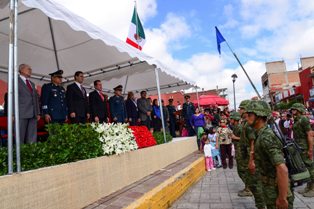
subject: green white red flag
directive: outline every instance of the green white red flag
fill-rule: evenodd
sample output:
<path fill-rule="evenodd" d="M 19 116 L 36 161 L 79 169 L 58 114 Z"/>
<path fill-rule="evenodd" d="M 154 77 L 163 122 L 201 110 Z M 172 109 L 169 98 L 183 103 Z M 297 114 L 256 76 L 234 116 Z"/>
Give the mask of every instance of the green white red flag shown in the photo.
<path fill-rule="evenodd" d="M 138 15 L 137 12 L 136 7 L 134 7 L 134 10 L 130 26 L 129 31 L 128 38 L 127 36 L 126 42 L 132 46 L 140 50 L 141 50 L 145 43 L 145 35 L 144 30 Z"/>

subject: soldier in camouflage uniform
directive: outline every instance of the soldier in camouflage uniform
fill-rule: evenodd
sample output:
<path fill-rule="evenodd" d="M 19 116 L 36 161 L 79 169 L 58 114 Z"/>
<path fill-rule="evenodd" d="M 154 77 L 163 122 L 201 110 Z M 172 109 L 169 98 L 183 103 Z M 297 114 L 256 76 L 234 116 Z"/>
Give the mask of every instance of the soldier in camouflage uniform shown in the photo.
<path fill-rule="evenodd" d="M 245 185 L 246 185 L 244 189 L 240 191 L 239 191 L 238 195 L 241 196 L 252 196 L 252 193 L 250 192 L 246 183 L 245 172 L 246 174 L 245 168 L 241 167 L 241 151 L 239 143 L 242 129 L 242 125 L 240 122 L 241 118 L 241 114 L 238 112 L 232 112 L 230 115 L 230 124 L 233 125 L 233 129 L 232 140 L 235 147 L 235 157 L 237 165 L 237 171 L 239 176 Z M 242 106 L 244 105 L 241 102 Z"/>
<path fill-rule="evenodd" d="M 249 100 L 243 100 L 240 104 L 239 109 L 240 110 L 239 112 L 242 118 L 240 125 L 240 127 L 241 131 L 239 133 L 240 139 L 237 143 L 236 151 L 236 155 L 237 169 L 239 177 L 240 177 L 245 185 L 245 187 L 244 189 L 239 191 L 238 194 L 238 196 L 243 197 L 247 196 L 251 196 L 253 195 L 249 189 L 248 186 L 248 163 L 246 159 L 247 157 L 247 148 L 244 148 L 243 144 L 241 140 L 241 137 L 243 126 L 246 122 L 246 114 L 245 112 L 247 104 L 251 101 Z"/>
<path fill-rule="evenodd" d="M 270 115 L 271 111 L 267 103 L 263 101 L 252 101 L 247 107 L 248 118 L 247 119 L 248 124 L 253 127 L 257 135 L 254 145 L 254 150 L 250 151 L 254 156 L 254 161 L 256 164 L 256 168 L 260 173 L 260 178 L 262 185 L 263 196 L 267 207 L 267 209 L 274 209 L 278 208 L 283 209 L 293 208 L 293 204 L 294 196 L 290 189 L 289 182 L 288 170 L 285 164 L 284 154 L 282 151 L 282 144 L 278 138 L 275 135 L 272 129 L 267 126 L 267 119 Z"/>
<path fill-rule="evenodd" d="M 305 113 L 305 109 L 304 105 L 299 103 L 295 103 L 291 108 L 292 113 L 294 117 L 293 133 L 295 142 L 303 149 L 301 156 L 306 166 L 309 171 L 311 176 L 311 180 L 307 185 L 307 186 L 304 190 L 299 192 L 301 194 L 306 197 L 314 197 L 314 173 L 313 152 L 313 140 L 311 132 L 311 128 L 310 123 L 308 118 L 302 115 L 303 114 Z"/>
<path fill-rule="evenodd" d="M 239 143 L 240 151 L 240 164 L 243 175 L 245 180 L 246 190 L 243 191 L 238 193 L 239 196 L 246 196 L 244 195 L 248 193 L 249 190 L 253 195 L 255 200 L 255 204 L 257 208 L 265 208 L 265 204 L 262 189 L 262 185 L 260 180 L 259 179 L 259 170 L 254 168 L 254 172 L 250 173 L 249 169 L 250 151 L 252 149 L 254 149 L 252 145 L 254 142 L 256 137 L 255 132 L 251 126 L 247 123 L 247 114 L 246 112 L 247 106 L 252 102 L 246 99 L 242 108 L 240 103 L 240 111 L 242 114 L 242 129 Z"/>

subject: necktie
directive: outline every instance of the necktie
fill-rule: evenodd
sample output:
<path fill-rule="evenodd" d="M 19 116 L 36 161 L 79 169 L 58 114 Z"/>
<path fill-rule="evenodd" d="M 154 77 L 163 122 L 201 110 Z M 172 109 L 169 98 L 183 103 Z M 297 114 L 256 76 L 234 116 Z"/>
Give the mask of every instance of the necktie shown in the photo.
<path fill-rule="evenodd" d="M 104 101 L 104 96 L 100 91 L 99 94 L 101 98 L 102 101 Z"/>
<path fill-rule="evenodd" d="M 26 84 L 30 92 L 32 93 L 33 90 L 29 80 L 27 78 L 26 80 Z"/>
<path fill-rule="evenodd" d="M 83 86 L 81 84 L 81 91 L 83 95 L 84 98 L 85 96 L 85 90 Z"/>

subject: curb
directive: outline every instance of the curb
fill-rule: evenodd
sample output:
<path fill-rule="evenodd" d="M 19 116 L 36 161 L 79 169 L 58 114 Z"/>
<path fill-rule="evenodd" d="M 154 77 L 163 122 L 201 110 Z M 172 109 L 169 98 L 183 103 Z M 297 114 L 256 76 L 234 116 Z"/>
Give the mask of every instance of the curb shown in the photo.
<path fill-rule="evenodd" d="M 151 190 L 135 201 L 131 204 L 124 208 L 125 209 L 165 209 L 170 207 L 184 192 L 201 178 L 206 173 L 204 167 L 204 158 L 200 157 L 190 165 L 174 175 L 170 177 L 159 185 Z"/>

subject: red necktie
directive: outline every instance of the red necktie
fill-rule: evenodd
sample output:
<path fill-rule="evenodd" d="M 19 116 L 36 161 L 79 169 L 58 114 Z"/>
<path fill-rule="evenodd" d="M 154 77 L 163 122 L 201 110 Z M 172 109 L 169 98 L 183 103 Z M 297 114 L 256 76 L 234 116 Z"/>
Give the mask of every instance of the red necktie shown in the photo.
<path fill-rule="evenodd" d="M 27 78 L 26 80 L 26 84 L 30 92 L 32 93 L 33 90 L 29 80 Z"/>
<path fill-rule="evenodd" d="M 99 91 L 100 98 L 101 96 L 102 101 L 104 101 L 104 97 L 102 93 L 100 92 Z"/>

